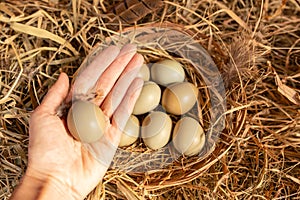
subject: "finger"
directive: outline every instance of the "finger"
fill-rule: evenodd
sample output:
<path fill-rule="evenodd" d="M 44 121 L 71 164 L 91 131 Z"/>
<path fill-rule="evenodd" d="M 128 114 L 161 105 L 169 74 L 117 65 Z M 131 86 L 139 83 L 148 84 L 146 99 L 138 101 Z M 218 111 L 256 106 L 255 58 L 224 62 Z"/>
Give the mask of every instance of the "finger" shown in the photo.
<path fill-rule="evenodd" d="M 116 58 L 120 52 L 119 48 L 115 46 L 109 46 L 108 48 L 104 49 L 101 53 L 97 55 L 94 59 L 77 77 L 72 87 L 67 99 L 67 102 L 71 100 L 74 96 L 82 94 L 87 94 L 90 89 L 93 88 L 97 81 L 101 75 L 110 65 Z"/>
<path fill-rule="evenodd" d="M 86 149 L 93 155 L 95 159 L 105 167 L 109 167 L 112 161 L 119 144 L 122 132 L 132 112 L 135 103 L 139 96 L 143 84 L 143 80 L 137 77 L 132 83 L 128 89 L 127 93 L 114 115 L 112 124 L 107 129 L 104 136 L 100 138 L 100 140 L 94 143 L 84 144 Z M 122 120 L 123 122 L 119 121 Z"/>
<path fill-rule="evenodd" d="M 143 85 L 144 81 L 140 78 L 136 78 L 132 83 L 128 89 L 128 90 L 125 96 L 113 115 L 112 121 L 112 125 L 122 132 L 124 132 L 123 131 L 128 120 L 134 108 L 134 106 L 141 92 Z M 113 143 L 118 145 L 119 144 L 119 140 L 114 139 L 115 135 L 109 135 L 110 139 Z"/>
<path fill-rule="evenodd" d="M 111 90 L 115 84 L 115 83 L 127 65 L 136 53 L 136 45 L 130 44 L 126 44 L 121 50 L 121 51 L 117 57 L 114 61 L 101 76 L 98 80 L 93 90 L 101 93 L 102 98 L 98 98 L 95 103 L 98 105 L 100 105 Z"/>
<path fill-rule="evenodd" d="M 125 69 L 117 82 L 113 88 L 107 96 L 105 100 L 101 106 L 101 108 L 105 114 L 107 116 L 110 118 L 121 102 L 127 91 L 129 87 L 132 82 L 136 77 L 142 65 L 144 60 L 142 56 L 140 54 L 136 54 L 129 63 Z"/>
<path fill-rule="evenodd" d="M 41 104 L 41 107 L 47 112 L 54 115 L 56 112 L 58 108 L 62 103 L 66 97 L 68 93 L 69 87 L 69 80 L 67 74 L 63 73 L 61 73 L 58 79 L 48 92 L 46 96 L 44 98 Z"/>

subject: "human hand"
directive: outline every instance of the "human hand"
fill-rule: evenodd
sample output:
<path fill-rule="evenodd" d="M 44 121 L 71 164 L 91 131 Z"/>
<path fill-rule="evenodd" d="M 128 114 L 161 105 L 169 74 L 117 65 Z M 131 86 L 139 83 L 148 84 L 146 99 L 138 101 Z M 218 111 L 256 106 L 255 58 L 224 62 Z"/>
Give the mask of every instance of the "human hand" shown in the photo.
<path fill-rule="evenodd" d="M 31 116 L 29 127 L 29 140 L 28 167 L 24 178 L 24 182 L 29 179 L 40 184 L 47 183 L 51 188 L 49 191 L 56 193 L 58 199 L 82 199 L 102 180 L 115 153 L 121 136 L 121 131 L 124 127 L 132 111 L 141 89 L 143 80 L 135 78 L 143 62 L 143 57 L 136 53 L 136 47 L 132 45 L 126 45 L 120 50 L 116 47 L 112 46 L 107 48 L 99 55 L 94 60 L 77 78 L 69 93 L 69 81 L 67 75 L 62 73 L 57 81 L 47 94 L 39 107 L 35 110 Z M 75 140 L 68 132 L 66 125 L 66 120 L 57 116 L 57 110 L 64 100 L 71 101 L 73 97 L 78 98 L 85 94 L 101 92 L 101 96 L 91 101 L 100 106 L 106 117 L 107 127 L 103 138 L 96 143 L 85 146 L 80 142 Z M 46 191 L 41 188 L 40 193 L 41 199 L 54 199 Z M 14 196 L 17 198 L 18 191 Z M 22 189 L 22 185 L 18 190 Z"/>

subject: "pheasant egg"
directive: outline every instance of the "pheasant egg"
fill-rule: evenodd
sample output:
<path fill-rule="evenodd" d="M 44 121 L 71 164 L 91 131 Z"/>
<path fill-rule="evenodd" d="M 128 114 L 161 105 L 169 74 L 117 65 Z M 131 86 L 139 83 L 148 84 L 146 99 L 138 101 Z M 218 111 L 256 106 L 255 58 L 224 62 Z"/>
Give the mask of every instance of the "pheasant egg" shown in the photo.
<path fill-rule="evenodd" d="M 164 60 L 153 64 L 151 68 L 151 76 L 154 82 L 158 83 L 160 85 L 166 86 L 169 84 L 177 82 L 183 82 L 185 78 L 185 74 L 184 70 L 182 66 L 179 62 L 172 60 L 166 59 Z"/>
<path fill-rule="evenodd" d="M 168 143 L 171 133 L 172 125 L 172 121 L 170 117 L 166 113 L 158 111 L 154 111 L 149 114 L 143 121 L 141 131 L 141 137 L 142 137 L 145 144 L 150 148 L 154 150 L 155 150 L 159 149 L 163 147 Z"/>
<path fill-rule="evenodd" d="M 137 76 L 137 77 L 141 78 L 145 81 L 149 81 L 150 79 L 150 71 L 147 65 L 145 64 L 143 64 Z"/>
<path fill-rule="evenodd" d="M 127 122 L 120 139 L 119 147 L 128 146 L 132 144 L 138 139 L 139 135 L 139 130 L 140 126 L 139 121 L 137 117 L 133 115 L 131 115 Z"/>
<path fill-rule="evenodd" d="M 96 141 L 99 140 L 104 133 L 106 124 L 105 120 L 105 116 L 101 109 L 96 105 L 90 102 L 78 100 L 71 107 L 68 113 L 67 120 L 68 129 L 74 138 L 80 141 L 88 143 L 91 143 Z"/>
<path fill-rule="evenodd" d="M 168 112 L 172 114 L 179 115 L 181 115 L 189 111 L 195 104 L 197 100 L 198 94 L 199 93 L 197 88 L 192 84 L 188 82 L 184 82 L 182 83 L 175 83 L 167 87 L 164 92 L 162 98 L 162 105 L 164 109 Z"/>
<path fill-rule="evenodd" d="M 139 97 L 137 100 L 133 110 L 133 114 L 136 115 L 138 115 L 146 113 L 153 110 L 153 109 L 157 107 L 160 101 L 161 94 L 161 90 L 159 86 L 155 83 L 150 81 L 149 82 L 145 82 Z"/>
<path fill-rule="evenodd" d="M 205 135 L 203 129 L 199 123 L 194 119 L 189 117 L 184 117 L 177 122 L 174 129 L 172 138 L 174 146 L 179 152 L 187 156 L 192 156 L 198 154 L 202 149 L 205 143 Z"/>

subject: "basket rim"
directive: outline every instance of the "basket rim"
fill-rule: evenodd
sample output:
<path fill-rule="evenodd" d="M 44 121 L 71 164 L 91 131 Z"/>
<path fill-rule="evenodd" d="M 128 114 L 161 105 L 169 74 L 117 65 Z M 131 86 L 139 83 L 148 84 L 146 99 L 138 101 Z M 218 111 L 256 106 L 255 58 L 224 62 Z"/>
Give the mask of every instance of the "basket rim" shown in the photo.
<path fill-rule="evenodd" d="M 183 26 L 176 24 L 168 22 L 163 22 L 165 23 L 156 23 L 145 25 L 146 26 L 130 27 L 126 28 L 120 31 L 118 35 L 114 35 L 106 38 L 104 42 L 100 43 L 99 43 L 94 47 L 90 53 L 84 60 L 78 70 L 79 71 L 86 66 L 93 60 L 93 56 L 97 55 L 97 52 L 101 52 L 99 51 L 106 46 L 114 44 L 113 43 L 113 37 L 118 37 L 116 38 L 124 37 L 124 34 L 130 32 L 135 32 L 135 33 L 143 30 L 144 29 L 155 29 L 159 30 L 170 29 L 170 30 L 179 32 L 189 37 L 194 36 L 193 32 L 186 29 Z M 200 159 L 203 160 L 209 156 L 215 149 L 216 143 L 220 133 L 218 132 L 217 136 L 212 137 L 212 135 L 209 135 L 206 140 L 209 142 L 209 147 L 207 151 L 206 149 L 206 154 Z M 209 56 L 209 61 L 215 65 L 214 62 L 208 53 L 202 46 L 202 45 L 197 42 L 194 43 L 196 43 L 202 48 L 205 54 Z M 223 102 L 225 99 L 225 89 L 222 91 L 224 92 L 223 97 L 224 95 Z M 198 33 L 196 37 L 200 37 Z M 223 130 L 224 128 L 224 124 L 222 129 Z M 218 70 L 216 66 L 214 67 Z M 226 104 L 225 102 L 224 105 Z"/>

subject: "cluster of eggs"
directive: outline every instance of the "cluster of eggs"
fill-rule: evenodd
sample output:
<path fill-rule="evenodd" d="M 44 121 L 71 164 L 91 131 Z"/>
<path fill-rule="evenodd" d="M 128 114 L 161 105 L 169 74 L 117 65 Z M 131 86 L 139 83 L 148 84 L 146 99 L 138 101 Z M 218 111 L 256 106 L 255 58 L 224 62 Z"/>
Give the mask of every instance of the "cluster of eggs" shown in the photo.
<path fill-rule="evenodd" d="M 199 91 L 194 84 L 185 81 L 186 79 L 184 70 L 181 64 L 174 60 L 166 59 L 155 63 L 151 67 L 151 71 L 146 64 L 143 65 L 138 76 L 145 81 L 140 95 L 134 107 L 133 112 L 124 129 L 119 146 L 122 147 L 132 145 L 140 137 L 142 138 L 145 145 L 149 148 L 155 150 L 162 148 L 168 143 L 171 137 L 173 144 L 177 151 L 187 156 L 191 156 L 199 153 L 203 147 L 205 142 L 205 135 L 203 129 L 196 119 L 183 115 L 189 112 L 196 104 Z M 177 121 L 174 128 L 170 115 L 184 116 L 181 119 Z M 158 106 L 160 102 L 165 113 L 159 110 L 155 110 Z M 143 118 L 138 116 L 146 116 L 142 119 L 141 127 L 139 119 Z"/>
<path fill-rule="evenodd" d="M 191 83 L 186 81 L 185 72 L 182 65 L 178 62 L 173 60 L 166 59 L 153 64 L 150 71 L 146 64 L 143 65 L 138 76 L 145 81 L 139 97 L 134 107 L 133 112 L 126 124 L 120 140 L 119 147 L 129 146 L 136 142 L 140 136 L 143 140 L 145 145 L 149 148 L 155 150 L 162 148 L 169 142 L 171 137 L 174 146 L 177 151 L 187 156 L 197 155 L 203 147 L 205 142 L 205 135 L 203 129 L 197 120 L 186 115 L 195 105 L 197 101 L 199 90 Z M 92 103 L 79 100 L 74 102 L 68 113 L 67 120 L 68 127 L 70 132 L 76 139 L 86 143 L 92 143 L 97 141 L 103 136 L 105 127 L 105 118 L 103 112 L 99 107 Z M 174 127 L 170 115 L 183 116 L 176 122 Z M 156 109 L 161 102 L 163 112 Z M 139 121 L 142 120 L 141 127 Z"/>

